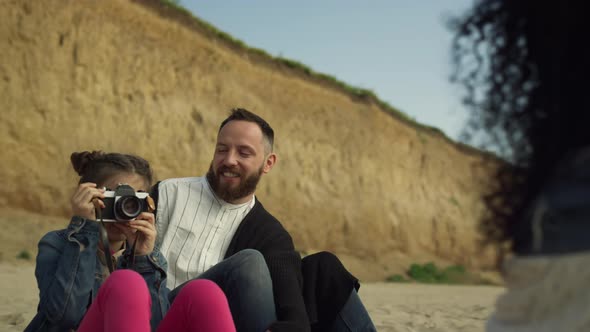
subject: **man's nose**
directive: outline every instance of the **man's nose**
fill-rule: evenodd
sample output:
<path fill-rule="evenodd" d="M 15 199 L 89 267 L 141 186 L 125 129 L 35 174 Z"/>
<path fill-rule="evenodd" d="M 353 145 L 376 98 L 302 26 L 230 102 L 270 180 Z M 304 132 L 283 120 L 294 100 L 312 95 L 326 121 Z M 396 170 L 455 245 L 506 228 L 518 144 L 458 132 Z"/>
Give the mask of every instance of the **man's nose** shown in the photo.
<path fill-rule="evenodd" d="M 231 151 L 229 151 L 224 159 L 224 164 L 230 166 L 237 165 L 237 157 L 235 152 Z"/>

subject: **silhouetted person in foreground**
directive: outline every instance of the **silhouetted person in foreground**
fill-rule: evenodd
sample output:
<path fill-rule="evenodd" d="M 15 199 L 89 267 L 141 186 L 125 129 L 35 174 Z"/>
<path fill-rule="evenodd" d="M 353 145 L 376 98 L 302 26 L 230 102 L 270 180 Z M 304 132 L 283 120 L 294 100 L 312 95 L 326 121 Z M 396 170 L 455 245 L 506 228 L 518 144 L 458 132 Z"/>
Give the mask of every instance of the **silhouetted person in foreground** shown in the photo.
<path fill-rule="evenodd" d="M 481 1 L 463 18 L 454 22 L 457 35 L 454 43 L 455 79 L 467 88 L 466 104 L 473 110 L 469 132 L 474 135 L 486 134 L 512 161 L 498 169 L 494 185 L 486 199 L 488 213 L 481 223 L 481 230 L 487 241 L 505 250 L 502 270 L 508 291 L 499 298 L 493 315 L 487 325 L 487 331 L 590 331 L 590 291 L 587 286 L 590 279 L 590 127 L 590 101 L 587 90 L 590 73 L 590 54 L 588 44 L 590 21 L 581 1 L 502 1 Z"/>

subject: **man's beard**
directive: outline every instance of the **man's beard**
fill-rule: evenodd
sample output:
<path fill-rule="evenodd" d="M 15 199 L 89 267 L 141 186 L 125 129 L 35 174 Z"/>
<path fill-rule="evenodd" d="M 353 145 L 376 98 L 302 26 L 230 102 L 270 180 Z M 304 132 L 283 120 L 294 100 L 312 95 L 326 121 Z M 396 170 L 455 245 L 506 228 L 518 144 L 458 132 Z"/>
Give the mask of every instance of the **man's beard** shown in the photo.
<path fill-rule="evenodd" d="M 218 171 L 217 176 L 213 170 L 213 165 L 211 164 L 206 176 L 207 179 L 213 191 L 218 197 L 227 202 L 231 202 L 242 198 L 254 193 L 263 172 L 264 165 L 261 166 L 257 173 L 251 175 L 245 178 L 241 178 L 239 185 L 237 187 L 231 188 L 229 184 L 223 185 L 221 183 L 220 174 L 226 171 L 231 171 L 230 168 L 222 166 Z"/>

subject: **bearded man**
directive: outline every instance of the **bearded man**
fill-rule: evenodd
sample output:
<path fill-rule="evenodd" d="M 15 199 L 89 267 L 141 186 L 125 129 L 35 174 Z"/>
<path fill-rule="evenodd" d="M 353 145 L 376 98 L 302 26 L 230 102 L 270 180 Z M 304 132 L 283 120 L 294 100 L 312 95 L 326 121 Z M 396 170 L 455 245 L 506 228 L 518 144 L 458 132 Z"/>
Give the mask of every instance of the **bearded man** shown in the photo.
<path fill-rule="evenodd" d="M 171 302 L 185 283 L 196 278 L 208 279 L 217 283 L 226 293 L 237 331 L 310 331 L 321 320 L 333 325 L 337 315 L 343 323 L 337 326 L 352 325 L 346 316 L 354 316 L 353 323 L 365 316 L 363 323 L 368 329 L 352 327 L 354 331 L 374 331 L 372 324 L 356 293 L 358 282 L 344 268 L 335 256 L 327 253 L 316 255 L 304 266 L 290 236 L 277 219 L 268 213 L 254 194 L 260 178 L 271 171 L 278 158 L 273 151 L 274 131 L 264 119 L 244 109 L 235 109 L 220 125 L 213 160 L 205 177 L 176 178 L 160 182 L 151 192 L 157 201 L 156 224 L 158 235 L 156 244 L 168 262 L 167 273 L 168 287 L 173 290 L 169 296 Z M 302 271 L 315 280 L 304 290 Z M 330 274 L 318 273 L 320 267 L 329 268 Z M 316 307 L 331 309 L 329 314 L 325 314 Z M 306 306 L 306 302 L 313 303 L 311 312 Z M 329 284 L 332 288 L 325 288 L 323 284 Z M 351 331 L 347 328 L 336 330 Z M 314 318 L 310 324 L 310 314 Z"/>

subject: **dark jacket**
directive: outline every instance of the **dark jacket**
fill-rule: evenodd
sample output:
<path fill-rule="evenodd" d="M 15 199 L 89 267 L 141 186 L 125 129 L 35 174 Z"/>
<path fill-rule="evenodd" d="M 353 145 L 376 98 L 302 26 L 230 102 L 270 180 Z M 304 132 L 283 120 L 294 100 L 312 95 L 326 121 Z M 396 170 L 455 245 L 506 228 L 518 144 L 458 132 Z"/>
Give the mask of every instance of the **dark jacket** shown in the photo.
<path fill-rule="evenodd" d="M 76 329 L 96 295 L 103 281 L 103 268 L 97 254 L 97 248 L 99 237 L 99 226 L 97 222 L 78 217 L 73 217 L 67 229 L 49 232 L 39 241 L 35 273 L 39 290 L 39 303 L 36 315 L 24 331 L 66 331 Z M 152 328 L 154 329 L 161 320 L 168 307 L 167 295 L 168 291 L 165 287 L 167 265 L 165 258 L 156 250 L 149 255 L 135 257 L 133 268 L 144 277 L 152 298 Z M 125 254 L 117 260 L 117 267 L 121 268 L 128 265 Z"/>
<path fill-rule="evenodd" d="M 291 331 L 310 331 L 310 324 L 308 319 L 302 294 L 302 284 L 301 259 L 299 253 L 295 250 L 291 236 L 283 227 L 278 220 L 265 210 L 257 198 L 255 205 L 240 224 L 231 242 L 225 255 L 225 259 L 244 249 L 255 249 L 262 253 L 268 266 L 272 280 L 276 311 L 278 321 L 272 324 L 269 328 L 272 332 Z"/>

